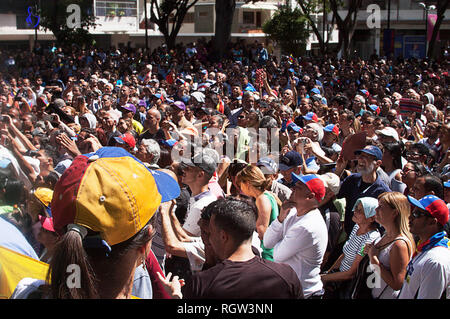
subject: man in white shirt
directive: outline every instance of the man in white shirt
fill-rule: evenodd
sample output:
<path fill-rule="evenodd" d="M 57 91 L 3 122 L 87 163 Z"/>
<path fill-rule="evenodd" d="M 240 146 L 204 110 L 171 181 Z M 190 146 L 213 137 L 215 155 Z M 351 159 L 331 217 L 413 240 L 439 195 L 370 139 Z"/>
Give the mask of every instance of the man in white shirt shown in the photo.
<path fill-rule="evenodd" d="M 217 162 L 210 156 L 205 151 L 196 155 L 191 159 L 182 159 L 180 166 L 183 170 L 182 183 L 186 184 L 191 189 L 191 195 L 188 206 L 187 213 L 183 228 L 189 236 L 196 237 L 200 237 L 200 228 L 198 224 L 201 214 L 202 209 L 212 202 L 217 200 L 217 196 L 212 192 L 210 190 L 208 184 L 217 168 Z"/>
<path fill-rule="evenodd" d="M 413 208 L 409 220 L 409 226 L 411 233 L 417 236 L 419 240 L 416 250 L 411 259 L 407 267 L 407 273 L 401 290 L 398 299 L 433 299 L 450 298 L 450 241 L 443 230 L 445 225 L 449 219 L 449 211 L 444 201 L 433 195 L 427 195 L 419 200 L 409 196 L 407 197 Z"/>
<path fill-rule="evenodd" d="M 295 184 L 292 194 L 288 202 L 283 203 L 281 211 L 276 220 L 271 223 L 264 236 L 264 245 L 268 248 L 273 248 L 274 261 L 288 264 L 293 268 L 300 280 L 305 298 L 317 299 L 321 299 L 324 293 L 323 286 L 320 277 L 320 267 L 326 250 L 328 239 L 328 234 L 326 225 L 318 207 L 325 195 L 326 191 L 324 183 L 318 176 L 313 174 L 300 176 L 292 173 Z"/>

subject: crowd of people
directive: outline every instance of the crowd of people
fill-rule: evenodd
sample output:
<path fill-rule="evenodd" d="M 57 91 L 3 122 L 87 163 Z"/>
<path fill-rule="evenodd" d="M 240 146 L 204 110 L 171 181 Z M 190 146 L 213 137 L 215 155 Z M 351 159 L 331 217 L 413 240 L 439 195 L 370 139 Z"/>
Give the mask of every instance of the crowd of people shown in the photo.
<path fill-rule="evenodd" d="M 369 60 L 354 58 L 273 56 L 273 48 L 264 43 L 239 41 L 231 44 L 225 57 L 218 62 L 209 42 L 203 40 L 169 49 L 164 45 L 150 52 L 127 47 L 105 49 L 38 45 L 31 51 L 1 51 L 0 80 L 0 246 L 48 264 L 48 278 L 33 278 L 23 267 L 23 276 L 8 298 L 118 298 L 189 299 L 230 298 L 337 299 L 362 298 L 361 283 L 368 291 L 364 298 L 383 299 L 448 299 L 450 295 L 450 244 L 449 240 L 450 174 L 450 106 L 448 58 L 435 61 L 372 56 Z M 71 264 L 80 267 L 79 285 L 67 283 Z M 366 266 L 372 269 L 376 281 L 367 280 Z"/>

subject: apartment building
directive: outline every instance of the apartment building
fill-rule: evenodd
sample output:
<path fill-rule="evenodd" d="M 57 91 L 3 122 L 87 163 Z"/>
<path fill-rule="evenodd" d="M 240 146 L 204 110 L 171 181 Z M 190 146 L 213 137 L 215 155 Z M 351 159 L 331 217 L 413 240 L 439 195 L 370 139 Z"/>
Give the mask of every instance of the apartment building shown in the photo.
<path fill-rule="evenodd" d="M 365 58 L 370 56 L 374 51 L 383 56 L 387 43 L 392 46 L 393 53 L 397 56 L 412 57 L 410 56 L 423 57 L 425 53 L 426 13 L 419 3 L 424 2 L 429 6 L 437 1 L 401 0 L 364 0 L 357 16 L 357 22 L 353 40 L 353 49 L 356 54 Z M 97 27 L 89 31 L 94 35 L 97 45 L 104 47 L 127 45 L 134 47 L 145 47 L 145 2 L 147 6 L 147 15 L 150 15 L 150 0 L 83 0 L 92 2 L 92 9 L 97 19 Z M 51 32 L 46 32 L 27 23 L 28 8 L 46 0 L 0 0 L 0 46 L 28 48 L 33 46 L 35 39 L 43 43 L 50 42 L 55 39 Z M 262 31 L 262 26 L 275 12 L 279 3 L 287 2 L 267 0 L 247 3 L 237 0 L 232 27 L 232 40 L 243 39 L 250 42 L 265 40 L 266 36 Z M 215 0 L 199 0 L 186 14 L 183 25 L 178 35 L 177 41 L 187 43 L 202 37 L 208 40 L 214 35 L 216 18 L 215 13 Z M 316 21 L 319 29 L 329 41 L 331 47 L 337 47 L 339 32 L 334 24 L 331 33 L 323 32 L 323 27 L 328 28 L 332 22 L 332 13 L 327 13 L 324 20 L 319 8 L 319 13 L 313 17 Z M 162 44 L 164 40 L 156 25 L 147 21 L 148 44 L 151 49 Z M 437 52 L 448 45 L 450 38 L 450 19 L 446 18 L 441 26 L 440 40 L 437 44 Z M 312 54 L 318 54 L 318 40 L 312 31 L 306 48 Z M 379 24 L 374 28 L 367 20 L 373 18 L 375 13 L 379 18 Z M 348 13 L 345 2 L 339 14 L 343 17 Z M 296 0 L 289 0 L 292 6 L 297 6 Z M 374 5 L 379 9 L 378 13 L 370 9 Z M 386 40 L 391 33 L 392 41 Z M 428 14 L 437 13 L 431 9 Z M 450 14 L 448 9 L 445 16 Z M 393 31 L 387 32 L 388 27 Z"/>
<path fill-rule="evenodd" d="M 97 26 L 89 31 L 94 35 L 97 44 L 104 47 L 126 45 L 134 47 L 145 47 L 145 4 L 147 4 L 147 17 L 150 17 L 151 0 L 84 0 L 92 2 L 92 9 L 96 17 Z M 33 46 L 35 39 L 43 43 L 50 42 L 55 39 L 51 32 L 46 32 L 27 23 L 27 19 L 29 15 L 28 8 L 32 8 L 40 2 L 46 0 L 0 0 L 0 46 L 5 47 L 29 48 Z M 277 9 L 278 1 L 261 1 L 253 3 L 247 3 L 237 1 L 232 28 L 232 39 L 244 39 L 261 41 L 265 39 L 265 35 L 262 31 L 262 26 L 273 14 Z M 177 41 L 186 43 L 194 41 L 200 37 L 208 39 L 214 35 L 215 23 L 215 0 L 200 0 L 186 14 L 183 25 L 178 35 Z M 153 48 L 162 44 L 164 40 L 156 25 L 147 20 L 147 30 L 149 47 Z"/>

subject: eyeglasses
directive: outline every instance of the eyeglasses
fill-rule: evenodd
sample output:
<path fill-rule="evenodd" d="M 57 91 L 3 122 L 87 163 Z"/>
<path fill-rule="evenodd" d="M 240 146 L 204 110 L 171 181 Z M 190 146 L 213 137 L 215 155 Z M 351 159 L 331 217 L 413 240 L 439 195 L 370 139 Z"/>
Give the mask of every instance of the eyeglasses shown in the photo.
<path fill-rule="evenodd" d="M 407 155 L 407 157 L 415 157 L 420 156 L 420 154 L 416 152 L 409 152 L 405 155 Z"/>
<path fill-rule="evenodd" d="M 432 215 L 427 212 L 421 211 L 423 210 L 416 209 L 412 211 L 411 214 L 414 218 L 419 218 L 424 216 L 429 217 L 433 217 Z"/>

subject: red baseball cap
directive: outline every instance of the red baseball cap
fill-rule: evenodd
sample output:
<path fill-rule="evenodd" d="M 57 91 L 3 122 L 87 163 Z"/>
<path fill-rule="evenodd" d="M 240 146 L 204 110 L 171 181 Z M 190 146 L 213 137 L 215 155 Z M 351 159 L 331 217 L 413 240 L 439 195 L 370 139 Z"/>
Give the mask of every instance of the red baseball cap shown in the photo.
<path fill-rule="evenodd" d="M 136 141 L 134 137 L 129 133 L 122 134 L 124 135 L 114 137 L 115 141 L 120 144 L 125 144 L 125 143 L 129 145 L 132 150 L 135 147 L 136 143 Z"/>

